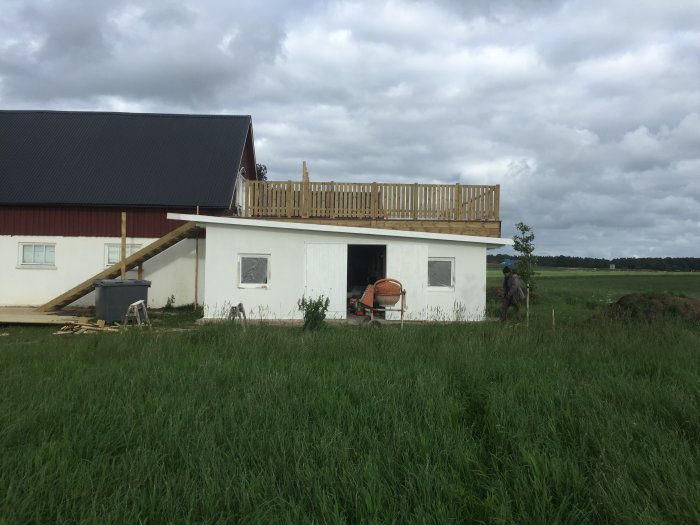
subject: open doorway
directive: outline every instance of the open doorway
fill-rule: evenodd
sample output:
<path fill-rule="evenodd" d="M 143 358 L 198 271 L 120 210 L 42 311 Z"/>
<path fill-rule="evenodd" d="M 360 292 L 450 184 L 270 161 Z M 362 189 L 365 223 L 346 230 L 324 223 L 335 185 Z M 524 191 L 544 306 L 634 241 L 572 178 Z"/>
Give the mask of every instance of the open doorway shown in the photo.
<path fill-rule="evenodd" d="M 372 284 L 378 280 L 386 277 L 386 245 L 348 245 L 347 276 L 347 285 L 348 313 L 352 315 L 357 314 L 357 305 L 359 305 L 359 300 L 368 284 Z"/>

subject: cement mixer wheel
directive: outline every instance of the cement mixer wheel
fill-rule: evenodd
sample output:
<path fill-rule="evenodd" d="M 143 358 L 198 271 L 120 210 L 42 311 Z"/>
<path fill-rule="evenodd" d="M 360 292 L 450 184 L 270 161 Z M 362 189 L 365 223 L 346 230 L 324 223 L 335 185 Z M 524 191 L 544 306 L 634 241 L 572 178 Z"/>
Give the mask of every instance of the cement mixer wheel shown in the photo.
<path fill-rule="evenodd" d="M 366 318 L 363 322 L 363 327 L 369 329 L 378 329 L 382 327 L 382 325 L 379 320 Z"/>

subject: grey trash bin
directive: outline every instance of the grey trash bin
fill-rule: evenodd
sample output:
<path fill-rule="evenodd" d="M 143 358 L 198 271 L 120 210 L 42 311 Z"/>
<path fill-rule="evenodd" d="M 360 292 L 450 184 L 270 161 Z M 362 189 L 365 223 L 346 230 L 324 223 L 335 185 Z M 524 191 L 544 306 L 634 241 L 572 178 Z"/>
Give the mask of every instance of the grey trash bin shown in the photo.
<path fill-rule="evenodd" d="M 136 280 L 106 279 L 94 281 L 95 291 L 95 314 L 97 319 L 101 319 L 108 323 L 117 321 L 121 322 L 128 309 L 129 305 L 142 299 L 147 305 L 148 301 L 148 289 L 151 285 L 151 281 L 145 280 Z"/>

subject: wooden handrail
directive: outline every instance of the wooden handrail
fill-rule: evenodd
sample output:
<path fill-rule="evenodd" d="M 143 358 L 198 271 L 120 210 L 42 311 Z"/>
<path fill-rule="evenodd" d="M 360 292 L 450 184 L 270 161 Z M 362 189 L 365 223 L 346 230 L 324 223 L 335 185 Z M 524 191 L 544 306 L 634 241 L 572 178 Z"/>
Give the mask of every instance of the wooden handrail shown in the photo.
<path fill-rule="evenodd" d="M 465 221 L 499 221 L 500 186 L 464 185 L 365 183 L 313 182 L 305 181 L 259 181 L 245 180 L 244 204 L 242 213 L 243 217 L 274 218 L 382 219 Z"/>
<path fill-rule="evenodd" d="M 36 308 L 36 312 L 47 312 L 61 309 L 87 294 L 94 289 L 94 281 L 98 280 L 115 278 L 120 275 L 123 266 L 127 272 L 182 240 L 195 232 L 197 227 L 195 222 L 187 222 L 153 242 L 142 248 L 125 259 L 105 269 L 50 301 Z"/>

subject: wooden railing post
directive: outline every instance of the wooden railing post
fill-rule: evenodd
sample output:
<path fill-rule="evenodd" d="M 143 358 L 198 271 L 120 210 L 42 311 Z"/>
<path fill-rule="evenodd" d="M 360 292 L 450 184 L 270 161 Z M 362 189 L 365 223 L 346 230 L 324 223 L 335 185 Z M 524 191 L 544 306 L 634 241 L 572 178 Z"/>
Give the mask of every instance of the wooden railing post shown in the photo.
<path fill-rule="evenodd" d="M 496 185 L 494 188 L 494 208 L 493 219 L 497 221 L 500 217 L 500 185 Z"/>
<path fill-rule="evenodd" d="M 454 187 L 454 220 L 464 220 L 461 185 L 458 182 Z"/>
<path fill-rule="evenodd" d="M 300 209 L 300 213 L 301 217 L 306 218 L 310 217 L 310 208 L 311 200 L 310 187 L 310 183 L 308 179 L 302 181 Z"/>
<path fill-rule="evenodd" d="M 258 190 L 259 188 L 257 183 L 251 181 L 247 183 L 249 186 L 249 199 L 250 207 L 249 205 L 250 212 L 249 217 L 255 217 L 259 215 L 260 211 L 258 207 Z"/>
<path fill-rule="evenodd" d="M 378 219 L 378 200 L 379 196 L 378 185 L 375 181 L 371 185 L 371 204 L 370 219 Z"/>
<path fill-rule="evenodd" d="M 244 217 L 251 217 L 255 215 L 252 209 L 253 203 L 252 194 L 254 190 L 254 186 L 248 182 L 244 181 L 243 183 L 245 187 L 244 198 L 245 196 L 245 202 Z"/>
<path fill-rule="evenodd" d="M 310 217 L 311 199 L 311 191 L 307 165 L 306 161 L 303 161 L 302 166 L 302 181 L 300 193 L 300 216 L 304 218 Z"/>
<path fill-rule="evenodd" d="M 330 218 L 336 218 L 336 201 L 335 188 L 335 184 L 332 180 L 330 184 L 329 196 L 331 200 L 330 213 Z"/>
<path fill-rule="evenodd" d="M 247 209 L 246 214 L 247 217 L 253 217 L 255 214 L 254 210 L 255 204 L 254 196 L 256 189 L 256 185 L 251 183 L 246 183 L 246 199 L 247 203 L 246 208 Z"/>
<path fill-rule="evenodd" d="M 293 206 L 293 184 L 291 180 L 287 181 L 285 201 L 286 201 L 286 213 L 288 218 L 292 218 Z"/>

